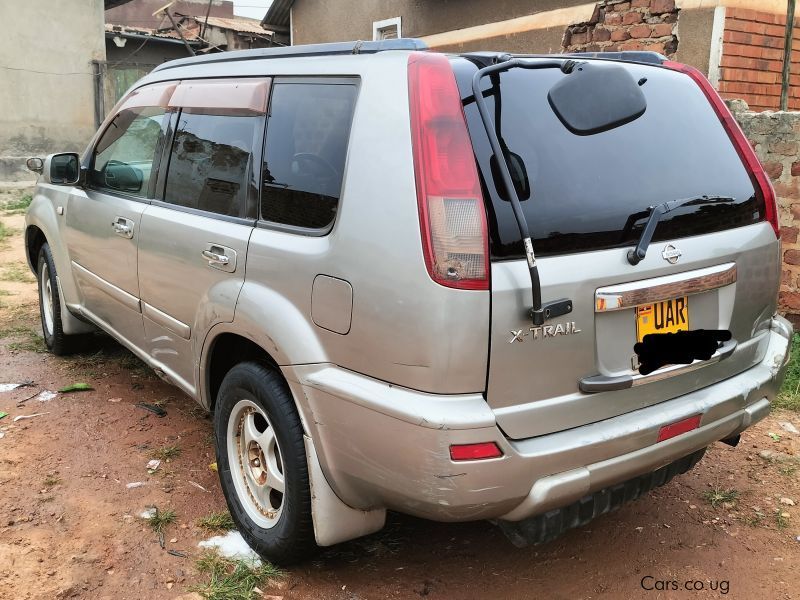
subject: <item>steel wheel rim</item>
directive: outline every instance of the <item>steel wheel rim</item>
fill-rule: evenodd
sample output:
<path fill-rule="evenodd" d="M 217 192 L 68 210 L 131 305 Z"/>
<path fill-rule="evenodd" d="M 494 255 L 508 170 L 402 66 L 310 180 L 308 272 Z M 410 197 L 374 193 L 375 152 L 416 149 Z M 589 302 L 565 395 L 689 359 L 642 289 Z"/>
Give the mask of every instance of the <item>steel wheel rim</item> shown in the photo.
<path fill-rule="evenodd" d="M 241 399 L 234 406 L 228 421 L 227 442 L 228 457 L 230 472 L 239 501 L 252 521 L 261 528 L 271 528 L 279 521 L 283 510 L 286 485 L 281 451 L 273 427 L 264 410 L 249 399 Z"/>
<path fill-rule="evenodd" d="M 53 331 L 54 312 L 53 299 L 53 293 L 48 264 L 43 262 L 40 278 L 43 313 L 43 323 L 47 334 L 52 335 Z"/>

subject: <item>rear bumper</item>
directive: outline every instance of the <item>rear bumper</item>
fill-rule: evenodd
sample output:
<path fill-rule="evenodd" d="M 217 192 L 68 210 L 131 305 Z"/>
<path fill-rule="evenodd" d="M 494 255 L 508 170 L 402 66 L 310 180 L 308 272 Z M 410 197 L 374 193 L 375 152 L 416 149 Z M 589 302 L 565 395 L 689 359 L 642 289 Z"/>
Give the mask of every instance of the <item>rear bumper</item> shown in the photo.
<path fill-rule="evenodd" d="M 767 351 L 761 363 L 727 380 L 659 404 L 584 426 L 524 440 L 508 440 L 496 425 L 492 411 L 480 394 L 447 396 L 427 394 L 394 386 L 330 365 L 304 365 L 284 369 L 318 453 L 323 471 L 336 494 L 353 508 L 387 508 L 435 520 L 458 521 L 494 518 L 515 522 L 572 503 L 589 494 L 658 469 L 724 438 L 732 437 L 766 416 L 783 379 L 793 327 L 782 317 L 772 319 Z M 503 450 L 503 457 L 489 460 L 454 462 L 449 459 L 449 445 L 493 441 Z M 700 427 L 663 442 L 656 442 L 660 427 L 700 413 Z"/>

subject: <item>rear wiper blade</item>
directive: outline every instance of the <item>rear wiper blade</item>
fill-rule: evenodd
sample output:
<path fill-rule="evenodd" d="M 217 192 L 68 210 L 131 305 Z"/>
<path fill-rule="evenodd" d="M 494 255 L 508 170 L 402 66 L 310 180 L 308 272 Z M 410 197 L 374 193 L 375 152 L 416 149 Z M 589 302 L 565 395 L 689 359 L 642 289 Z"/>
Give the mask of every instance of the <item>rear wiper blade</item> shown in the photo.
<path fill-rule="evenodd" d="M 662 204 L 649 207 L 647 214 L 647 221 L 638 241 L 635 248 L 630 250 L 627 255 L 628 260 L 631 265 L 636 265 L 644 259 L 656 228 L 662 216 L 678 208 L 694 205 L 698 205 L 716 203 L 735 203 L 737 199 L 727 196 L 712 196 L 705 195 L 701 196 L 669 201 Z"/>

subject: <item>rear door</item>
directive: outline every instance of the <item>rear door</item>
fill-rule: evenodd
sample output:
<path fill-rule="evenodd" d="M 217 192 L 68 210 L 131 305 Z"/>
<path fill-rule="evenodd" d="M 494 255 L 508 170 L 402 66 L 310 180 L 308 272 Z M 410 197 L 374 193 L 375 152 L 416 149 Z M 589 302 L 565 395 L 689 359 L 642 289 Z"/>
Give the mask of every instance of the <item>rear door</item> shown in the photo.
<path fill-rule="evenodd" d="M 237 298 L 244 281 L 247 247 L 253 229 L 258 196 L 255 164 L 259 165 L 270 80 L 264 78 L 181 82 L 171 98 L 171 143 L 165 154 L 158 195 L 142 216 L 139 253 L 139 276 L 147 351 L 159 367 L 177 384 L 190 394 L 196 393 L 195 362 L 207 332 L 215 323 L 232 321 Z"/>
<path fill-rule="evenodd" d="M 532 232 L 545 302 L 562 298 L 573 300 L 573 312 L 535 329 L 527 316 L 531 285 L 517 227 L 508 201 L 499 193 L 492 174 L 489 145 L 474 103 L 469 101 L 471 76 L 478 67 L 460 58 L 453 64 L 465 102 L 465 112 L 488 199 L 492 258 L 492 316 L 487 398 L 507 436 L 518 439 L 571 428 L 651 405 L 703 387 L 747 369 L 763 358 L 769 318 L 774 314 L 779 277 L 779 242 L 766 217 L 764 198 L 702 90 L 688 76 L 664 68 L 632 64 L 628 66 L 647 98 L 647 109 L 641 117 L 614 130 L 587 136 L 574 135 L 563 126 L 548 105 L 547 92 L 564 74 L 557 70 L 503 72 L 498 81 L 484 80 L 488 106 L 508 150 L 522 157 L 532 193 L 521 202 Z M 687 368 L 666 367 L 645 378 L 638 374 L 633 347 L 638 338 L 658 325 L 661 331 L 684 329 L 730 329 L 734 339 L 710 361 Z M 733 197 L 734 203 L 688 205 L 663 216 L 644 261 L 630 265 L 626 253 L 634 246 L 645 224 L 648 206 L 704 195 Z M 501 98 L 500 115 L 496 111 L 495 98 Z"/>

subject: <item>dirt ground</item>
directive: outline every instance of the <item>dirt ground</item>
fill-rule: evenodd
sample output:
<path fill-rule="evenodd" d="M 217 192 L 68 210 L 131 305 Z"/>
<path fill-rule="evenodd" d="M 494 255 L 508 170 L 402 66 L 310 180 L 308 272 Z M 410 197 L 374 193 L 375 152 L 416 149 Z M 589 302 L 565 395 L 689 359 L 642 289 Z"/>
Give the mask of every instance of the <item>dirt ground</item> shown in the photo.
<path fill-rule="evenodd" d="M 199 540 L 209 537 L 196 523 L 197 519 L 226 507 L 214 472 L 208 467 L 214 460 L 211 422 L 206 414 L 180 392 L 163 383 L 114 342 L 98 336 L 96 347 L 76 357 L 58 358 L 42 352 L 34 283 L 26 277 L 21 238 L 22 216 L 0 215 L 0 221 L 16 231 L 0 250 L 0 382 L 33 381 L 33 385 L 0 394 L 0 434 L 0 571 L 0 598 L 21 599 L 43 598 L 176 599 L 205 578 L 195 568 Z M 716 443 L 693 471 L 617 511 L 542 547 L 514 548 L 491 523 L 439 524 L 392 514 L 381 533 L 329 549 L 311 562 L 288 570 L 285 577 L 263 587 L 266 595 L 284 599 L 483 598 L 700 598 L 787 599 L 800 597 L 800 435 L 789 433 L 778 422 L 789 421 L 800 429 L 800 413 L 779 411 L 746 433 L 737 449 Z M 178 519 L 165 532 L 166 550 L 160 547 L 156 534 L 136 516 L 149 506 L 175 510 Z M 155 449 L 176 445 L 182 453 L 150 475 L 145 466 Z M 45 403 L 30 396 L 80 381 L 92 385 L 93 391 L 61 395 Z M 138 402 L 160 403 L 168 413 L 163 419 L 134 405 Z M 730 501 L 710 504 L 710 492 L 716 491 Z M 14 417 L 40 413 L 39 417 L 13 422 Z M 186 553 L 186 558 L 168 554 L 167 549 Z M 145 482 L 140 488 L 127 489 L 131 482 Z"/>

